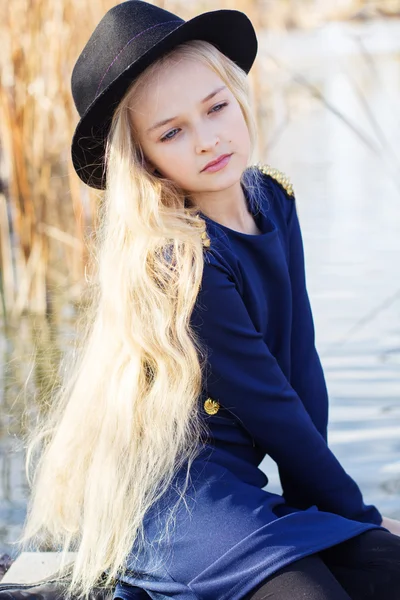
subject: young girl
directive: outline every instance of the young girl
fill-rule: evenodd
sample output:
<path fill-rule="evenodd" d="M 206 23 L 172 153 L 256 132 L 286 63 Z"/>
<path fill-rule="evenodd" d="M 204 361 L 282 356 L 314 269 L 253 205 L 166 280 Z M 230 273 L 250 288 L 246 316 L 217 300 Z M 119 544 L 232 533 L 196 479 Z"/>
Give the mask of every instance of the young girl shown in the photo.
<path fill-rule="evenodd" d="M 32 436 L 27 467 L 36 466 L 30 505 L 22 541 L 49 542 L 64 551 L 77 551 L 69 592 L 87 596 L 102 574 L 115 584 L 114 599 L 230 600 L 271 598 L 321 600 L 370 599 L 391 600 L 400 596 L 400 523 L 383 517 L 375 506 L 364 504 L 360 490 L 327 446 L 328 402 L 326 384 L 314 340 L 313 320 L 305 282 L 303 248 L 293 188 L 283 175 L 268 166 L 251 166 L 256 136 L 246 77 L 258 52 L 254 29 L 245 14 L 230 9 L 208 12 L 186 22 L 174 14 L 140 0 L 129 0 L 112 8 L 99 23 L 77 61 L 72 76 L 72 94 L 81 117 L 72 142 L 73 163 L 80 178 L 91 187 L 106 190 L 100 206 L 92 306 L 87 315 L 87 331 L 44 422 Z M 268 480 L 258 466 L 268 453 L 278 464 L 283 492 L 282 496 L 265 490 Z M 40 448 L 39 461 L 30 460 Z"/>

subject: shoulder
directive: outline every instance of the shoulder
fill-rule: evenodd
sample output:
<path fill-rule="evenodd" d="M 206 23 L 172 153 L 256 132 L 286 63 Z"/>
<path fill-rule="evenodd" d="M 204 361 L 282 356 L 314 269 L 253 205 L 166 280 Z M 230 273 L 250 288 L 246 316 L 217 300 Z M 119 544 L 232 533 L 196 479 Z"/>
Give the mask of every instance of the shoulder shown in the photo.
<path fill-rule="evenodd" d="M 266 163 L 258 163 L 253 167 L 261 173 L 264 178 L 271 180 L 279 185 L 279 186 L 285 193 L 288 198 L 293 199 L 295 198 L 294 188 L 289 178 L 286 174 L 274 167 Z"/>
<path fill-rule="evenodd" d="M 291 215 L 295 209 L 295 194 L 293 186 L 288 176 L 283 172 L 267 163 L 258 163 L 249 168 L 249 171 L 252 175 L 252 179 L 255 183 L 255 188 L 261 192 L 256 195 L 261 198 L 262 205 L 268 213 L 276 222 L 279 228 L 285 228 Z"/>
<path fill-rule="evenodd" d="M 243 280 L 241 262 L 230 241 L 225 233 L 211 223 L 208 223 L 207 228 L 207 243 L 204 254 L 203 287 L 208 287 L 216 284 L 224 286 L 228 281 L 235 284 L 239 292 L 242 292 Z"/>
<path fill-rule="evenodd" d="M 223 238 L 219 238 L 218 235 L 212 239 L 211 244 L 204 256 L 204 261 L 203 282 L 209 278 L 213 280 L 216 278 L 222 282 L 223 280 L 233 282 L 239 291 L 242 291 L 243 280 L 240 260 L 229 243 Z"/>

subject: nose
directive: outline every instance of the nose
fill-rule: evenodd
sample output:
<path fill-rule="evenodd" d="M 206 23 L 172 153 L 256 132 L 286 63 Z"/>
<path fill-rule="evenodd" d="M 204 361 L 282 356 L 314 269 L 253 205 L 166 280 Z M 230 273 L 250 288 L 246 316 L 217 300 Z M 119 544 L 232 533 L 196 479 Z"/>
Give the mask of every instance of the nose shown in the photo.
<path fill-rule="evenodd" d="M 194 141 L 195 149 L 196 154 L 202 154 L 209 151 L 214 149 L 218 145 L 220 141 L 218 136 L 215 131 L 213 131 L 204 127 L 197 128 L 195 135 L 195 143 Z"/>

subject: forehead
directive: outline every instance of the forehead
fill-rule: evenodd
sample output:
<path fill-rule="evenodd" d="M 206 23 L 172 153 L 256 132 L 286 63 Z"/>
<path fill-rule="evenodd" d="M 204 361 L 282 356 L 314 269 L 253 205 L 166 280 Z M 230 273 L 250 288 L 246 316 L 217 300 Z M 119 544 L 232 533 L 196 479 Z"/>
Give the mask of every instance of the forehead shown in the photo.
<path fill-rule="evenodd" d="M 174 116 L 182 113 L 198 103 L 213 90 L 223 83 L 219 76 L 208 66 L 195 59 L 177 57 L 171 58 L 153 72 L 146 84 L 140 87 L 131 104 L 134 113 L 132 116 L 139 114 L 141 119 L 148 121 L 158 118 Z"/>

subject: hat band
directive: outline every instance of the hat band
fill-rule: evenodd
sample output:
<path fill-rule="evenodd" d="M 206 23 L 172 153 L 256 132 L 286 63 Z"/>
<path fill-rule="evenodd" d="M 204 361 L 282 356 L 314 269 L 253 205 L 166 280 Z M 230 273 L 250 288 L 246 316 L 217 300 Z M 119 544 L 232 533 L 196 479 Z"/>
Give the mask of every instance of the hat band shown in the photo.
<path fill-rule="evenodd" d="M 128 41 L 125 45 L 118 53 L 110 64 L 105 72 L 102 77 L 96 91 L 95 98 L 97 97 L 102 83 L 107 74 L 111 68 L 120 56 L 121 54 L 132 42 L 143 34 L 157 27 L 168 24 L 173 23 L 181 23 L 184 21 L 181 19 L 177 20 L 172 20 L 156 24 L 140 32 Z"/>

